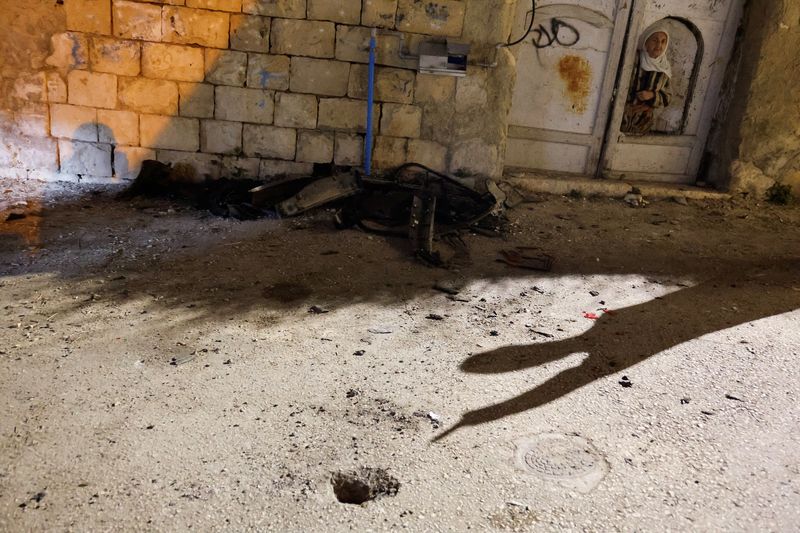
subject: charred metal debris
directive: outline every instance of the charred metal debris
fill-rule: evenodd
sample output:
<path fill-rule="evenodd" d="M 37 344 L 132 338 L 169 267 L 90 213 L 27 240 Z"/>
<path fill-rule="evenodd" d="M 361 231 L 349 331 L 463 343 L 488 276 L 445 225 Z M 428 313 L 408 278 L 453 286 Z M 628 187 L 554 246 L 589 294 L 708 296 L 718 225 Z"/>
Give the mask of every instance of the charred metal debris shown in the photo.
<path fill-rule="evenodd" d="M 425 263 L 435 266 L 449 266 L 433 243 L 446 243 L 455 250 L 455 257 L 464 256 L 466 247 L 458 235 L 465 230 L 489 236 L 503 236 L 507 226 L 505 209 L 517 203 L 490 178 L 456 178 L 416 163 L 408 163 L 383 176 L 367 177 L 355 169 L 326 176 L 303 176 L 266 184 L 249 180 L 219 180 L 200 183 L 187 183 L 176 180 L 171 166 L 155 161 L 146 161 L 139 176 L 125 193 L 124 197 L 147 196 L 167 197 L 187 202 L 201 209 L 207 209 L 216 215 L 244 220 L 292 217 L 323 207 L 335 209 L 335 225 L 341 229 L 358 227 L 365 231 L 383 235 L 408 237 L 414 255 Z"/>

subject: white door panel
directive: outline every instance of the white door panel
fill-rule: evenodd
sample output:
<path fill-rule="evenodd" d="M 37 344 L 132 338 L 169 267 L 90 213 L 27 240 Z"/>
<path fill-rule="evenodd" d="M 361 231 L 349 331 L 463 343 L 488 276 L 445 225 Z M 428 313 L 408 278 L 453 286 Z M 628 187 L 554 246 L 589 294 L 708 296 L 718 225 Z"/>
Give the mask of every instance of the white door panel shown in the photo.
<path fill-rule="evenodd" d="M 533 34 L 517 47 L 517 78 L 509 117 L 510 137 L 521 142 L 510 142 L 506 166 L 510 168 L 553 170 L 581 174 L 594 171 L 598 162 L 605 129 L 621 45 L 620 35 L 624 35 L 624 25 L 619 27 L 617 0 L 563 0 L 552 2 L 538 0 Z M 530 1 L 519 0 L 514 34 L 518 35 L 525 31 Z M 532 148 L 527 153 L 520 149 L 524 146 Z M 564 157 L 569 157 L 568 163 L 564 165 Z M 565 135 L 570 142 L 564 143 Z"/>
<path fill-rule="evenodd" d="M 642 4 L 633 15 L 628 48 L 625 54 L 626 59 L 622 66 L 621 83 L 618 94 L 623 96 L 616 100 L 603 159 L 603 175 L 613 178 L 648 179 L 666 180 L 684 183 L 695 183 L 718 100 L 722 81 L 732 50 L 734 34 L 742 13 L 743 0 L 717 0 L 710 2 L 697 2 L 693 0 L 650 1 Z M 676 96 L 667 108 L 655 111 L 656 120 L 653 132 L 644 136 L 631 136 L 620 132 L 631 76 L 637 62 L 637 48 L 641 38 L 653 24 L 666 21 L 670 24 L 681 24 L 691 32 L 674 31 L 684 37 L 670 43 L 670 59 L 673 65 L 673 78 L 671 82 Z M 676 134 L 691 141 L 691 147 L 677 149 L 670 138 Z M 697 57 L 691 62 L 691 52 L 697 50 Z M 679 116 L 682 127 L 674 127 Z M 688 35 L 694 35 L 694 43 L 690 42 Z"/>
<path fill-rule="evenodd" d="M 681 175 L 685 174 L 692 151 L 692 147 L 683 147 L 637 144 L 621 144 L 616 146 L 615 161 L 615 170 L 623 173 L 628 172 L 642 172 L 650 174 L 668 174 Z"/>
<path fill-rule="evenodd" d="M 581 145 L 511 138 L 508 142 L 506 161 L 507 166 L 515 168 L 524 168 L 548 171 L 581 174 L 584 170 L 584 164 L 589 154 L 589 146 Z"/>
<path fill-rule="evenodd" d="M 695 180 L 715 111 L 723 77 L 729 60 L 744 0 L 637 0 L 634 6 L 632 0 L 538 0 L 533 34 L 516 47 L 518 76 L 509 117 L 509 137 L 506 166 L 515 170 L 543 170 L 571 174 L 601 174 L 613 178 L 624 177 L 689 183 Z M 640 35 L 652 24 L 668 17 L 673 38 L 672 49 L 674 99 L 671 106 L 657 112 L 655 130 L 672 134 L 649 134 L 643 137 L 626 136 L 619 131 L 631 76 L 637 58 Z M 529 0 L 519 0 L 514 36 L 521 35 L 527 29 Z"/>

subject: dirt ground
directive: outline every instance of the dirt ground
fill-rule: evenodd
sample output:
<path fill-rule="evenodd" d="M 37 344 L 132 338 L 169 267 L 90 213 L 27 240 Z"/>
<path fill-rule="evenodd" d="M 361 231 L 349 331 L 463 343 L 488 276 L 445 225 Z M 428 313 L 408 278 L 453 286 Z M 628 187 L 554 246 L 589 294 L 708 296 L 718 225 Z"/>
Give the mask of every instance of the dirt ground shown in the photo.
<path fill-rule="evenodd" d="M 742 201 L 676 203 L 664 200 L 636 210 L 618 200 L 548 197 L 509 212 L 513 229 L 506 240 L 466 235 L 471 260 L 458 271 L 428 268 L 408 256 L 406 241 L 333 228 L 330 211 L 299 219 L 244 222 L 221 219 L 165 201 L 119 202 L 107 193 L 83 195 L 74 190 L 66 201 L 43 200 L 40 213 L 0 225 L 0 402 L 0 529 L 7 531 L 78 530 L 187 530 L 372 531 L 393 530 L 792 531 L 800 521 L 800 208 L 759 205 Z M 392 491 L 360 506 L 337 501 L 331 477 L 362 468 L 382 469 L 398 483 Z M 512 268 L 496 261 L 498 250 L 532 246 L 557 258 L 551 274 Z M 445 282 L 460 289 L 456 296 L 432 288 Z"/>

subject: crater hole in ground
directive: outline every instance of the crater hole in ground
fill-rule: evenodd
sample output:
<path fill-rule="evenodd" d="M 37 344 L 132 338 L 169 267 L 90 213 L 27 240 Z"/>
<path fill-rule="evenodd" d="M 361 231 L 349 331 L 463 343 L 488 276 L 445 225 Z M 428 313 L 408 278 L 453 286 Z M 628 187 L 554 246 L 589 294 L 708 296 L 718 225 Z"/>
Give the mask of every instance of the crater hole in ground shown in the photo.
<path fill-rule="evenodd" d="M 331 478 L 331 482 L 335 496 L 340 503 L 359 505 L 383 496 L 395 496 L 399 490 L 400 484 L 398 480 L 382 469 L 362 468 L 356 471 L 334 473 Z"/>

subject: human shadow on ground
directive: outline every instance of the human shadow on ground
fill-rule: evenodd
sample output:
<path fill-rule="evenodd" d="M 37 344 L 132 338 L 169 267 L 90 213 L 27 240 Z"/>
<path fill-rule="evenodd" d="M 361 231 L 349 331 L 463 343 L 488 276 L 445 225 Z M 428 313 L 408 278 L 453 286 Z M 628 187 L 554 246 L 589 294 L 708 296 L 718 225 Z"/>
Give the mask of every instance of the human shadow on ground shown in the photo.
<path fill-rule="evenodd" d="M 800 259 L 788 259 L 771 264 L 757 265 L 729 265 L 737 270 L 643 303 L 603 314 L 589 331 L 579 336 L 558 341 L 520 346 L 510 346 L 472 356 L 461 364 L 461 370 L 468 373 L 487 374 L 514 372 L 536 367 L 579 353 L 587 354 L 581 364 L 565 370 L 533 389 L 508 400 L 464 413 L 458 423 L 433 439 L 441 440 L 460 428 L 487 423 L 543 406 L 599 379 L 622 371 L 666 350 L 708 334 L 800 308 Z"/>
<path fill-rule="evenodd" d="M 660 298 L 603 315 L 588 333 L 563 341 L 507 347 L 474 356 L 461 365 L 462 372 L 484 374 L 520 371 L 583 352 L 589 354 L 583 363 L 514 398 L 466 413 L 457 425 L 439 438 L 461 427 L 487 423 L 546 404 L 603 377 L 625 369 L 674 346 L 720 330 L 800 308 L 800 260 L 796 254 L 798 237 L 789 212 L 777 215 L 789 219 L 788 232 L 777 239 L 772 225 L 761 225 L 778 218 L 774 214 L 746 219 L 721 215 L 698 224 L 680 221 L 681 211 L 668 213 L 681 224 L 670 238 L 653 239 L 669 230 L 656 215 L 661 209 L 619 211 L 618 203 L 602 200 L 585 210 L 582 204 L 556 199 L 531 211 L 511 212 L 519 226 L 534 229 L 505 241 L 467 237 L 474 263 L 456 274 L 415 263 L 403 238 L 389 241 L 353 230 L 336 231 L 329 216 L 237 223 L 182 209 L 170 214 L 173 204 L 164 201 L 120 202 L 101 195 L 44 209 L 41 227 L 42 251 L 23 262 L 24 248 L 0 250 L 0 276 L 53 273 L 65 281 L 61 300 L 47 313 L 69 318 L 88 306 L 121 306 L 134 301 L 148 311 L 162 311 L 153 327 L 178 331 L 190 326 L 267 314 L 263 328 L 306 315 L 312 304 L 341 311 L 363 303 L 394 306 L 422 297 L 445 297 L 431 288 L 438 279 L 457 277 L 465 284 L 522 280 L 530 285 L 563 278 L 618 275 L 648 276 L 672 286 L 684 279 L 686 287 Z M 494 261 L 498 250 L 517 245 L 536 245 L 558 259 L 553 273 L 545 274 L 510 268 Z M 612 220 L 625 218 L 624 232 Z M 416 314 L 421 320 L 427 311 L 420 309 Z"/>

